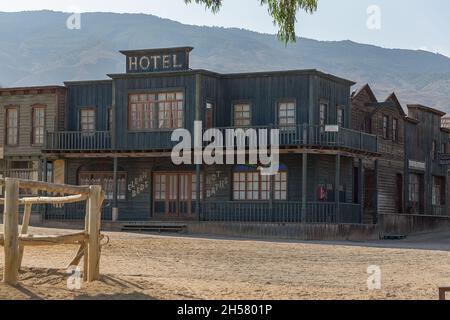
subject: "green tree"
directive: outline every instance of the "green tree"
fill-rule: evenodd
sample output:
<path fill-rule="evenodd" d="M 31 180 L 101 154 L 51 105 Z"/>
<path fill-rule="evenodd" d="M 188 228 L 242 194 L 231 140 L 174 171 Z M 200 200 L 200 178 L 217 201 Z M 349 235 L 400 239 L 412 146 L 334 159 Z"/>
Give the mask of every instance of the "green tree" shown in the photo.
<path fill-rule="evenodd" d="M 258 0 L 261 6 L 263 5 L 267 5 L 269 15 L 273 18 L 273 22 L 279 29 L 277 35 L 279 39 L 285 42 L 285 44 L 296 41 L 295 25 L 297 21 L 296 16 L 297 12 L 301 9 L 311 14 L 317 10 L 317 4 L 318 0 Z M 215 13 L 219 11 L 222 5 L 222 0 L 184 0 L 187 5 L 193 2 L 199 4 L 203 4 L 208 9 Z"/>

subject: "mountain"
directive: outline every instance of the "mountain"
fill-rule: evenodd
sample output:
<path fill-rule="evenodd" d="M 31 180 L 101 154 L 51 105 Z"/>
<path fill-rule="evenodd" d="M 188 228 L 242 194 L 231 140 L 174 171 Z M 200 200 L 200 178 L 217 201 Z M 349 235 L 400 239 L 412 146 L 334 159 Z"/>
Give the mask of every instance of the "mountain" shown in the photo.
<path fill-rule="evenodd" d="M 66 80 L 80 80 L 105 79 L 107 73 L 124 72 L 125 60 L 118 50 L 180 46 L 192 46 L 196 48 L 191 55 L 191 67 L 228 73 L 235 72 L 313 68 L 353 80 L 359 85 L 370 83 L 380 100 L 384 100 L 390 92 L 395 91 L 403 104 L 418 103 L 450 112 L 450 57 L 423 51 L 388 49 L 347 41 L 319 41 L 301 38 L 294 44 L 289 44 L 286 48 L 274 35 L 262 34 L 245 30 L 214 27 L 204 27 L 187 25 L 150 15 L 141 14 L 81 13 L 81 30 L 71 30 L 66 27 L 66 21 L 71 14 L 51 11 L 32 11 L 14 13 L 0 13 L 0 85 L 4 87 L 53 84 L 60 84 Z"/>

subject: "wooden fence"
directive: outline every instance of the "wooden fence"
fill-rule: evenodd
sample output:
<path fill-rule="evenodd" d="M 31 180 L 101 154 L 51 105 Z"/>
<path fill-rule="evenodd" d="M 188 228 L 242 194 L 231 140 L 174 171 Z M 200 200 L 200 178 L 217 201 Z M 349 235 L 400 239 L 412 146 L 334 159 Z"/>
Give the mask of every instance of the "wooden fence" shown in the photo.
<path fill-rule="evenodd" d="M 104 194 L 100 186 L 75 186 L 63 185 L 10 178 L 0 179 L 0 186 L 5 186 L 5 198 L 0 199 L 0 203 L 4 203 L 4 234 L 0 234 L 0 246 L 4 246 L 4 267 L 3 282 L 12 285 L 16 285 L 18 281 L 18 273 L 21 266 L 25 246 L 39 246 L 75 244 L 81 246 L 69 266 L 77 266 L 84 257 L 84 280 L 89 282 L 99 280 L 100 253 L 100 242 L 103 237 L 100 233 L 101 217 L 101 209 L 104 198 Z M 59 205 L 81 202 L 86 201 L 85 228 L 83 232 L 58 236 L 41 236 L 28 234 L 28 229 L 32 205 L 48 204 Z M 62 196 L 43 196 L 19 198 L 19 189 L 35 189 L 46 193 L 57 194 Z M 22 225 L 19 235 L 19 205 L 24 205 L 24 211 Z"/>

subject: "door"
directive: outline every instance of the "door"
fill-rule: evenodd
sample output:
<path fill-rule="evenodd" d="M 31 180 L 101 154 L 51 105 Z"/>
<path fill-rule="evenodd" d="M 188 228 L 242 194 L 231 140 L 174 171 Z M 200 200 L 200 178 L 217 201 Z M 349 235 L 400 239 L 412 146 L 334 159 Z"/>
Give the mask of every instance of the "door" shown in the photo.
<path fill-rule="evenodd" d="M 195 210 L 194 209 L 195 195 L 192 194 L 195 192 L 195 173 L 154 173 L 154 185 L 153 208 L 155 217 L 166 219 L 177 219 L 192 218 L 194 215 Z"/>

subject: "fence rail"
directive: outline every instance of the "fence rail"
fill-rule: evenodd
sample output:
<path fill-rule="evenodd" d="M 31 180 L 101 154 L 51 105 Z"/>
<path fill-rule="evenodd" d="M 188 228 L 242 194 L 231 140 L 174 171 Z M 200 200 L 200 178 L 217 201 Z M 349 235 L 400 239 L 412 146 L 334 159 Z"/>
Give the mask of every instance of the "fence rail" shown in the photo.
<path fill-rule="evenodd" d="M 111 133 L 108 131 L 94 131 L 90 132 L 70 131 L 66 131 L 62 132 L 47 132 L 46 137 L 46 149 L 52 151 L 98 151 L 109 150 L 112 148 L 111 141 Z"/>
<path fill-rule="evenodd" d="M 262 222 L 285 223 L 361 223 L 360 205 L 344 203 L 339 204 L 339 211 L 337 203 L 328 203 L 308 202 L 305 206 L 300 202 L 274 202 L 271 204 L 268 202 L 211 202 L 207 201 L 202 203 L 200 220 L 205 221 L 228 222 Z"/>

